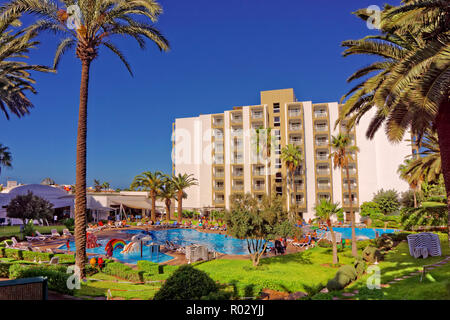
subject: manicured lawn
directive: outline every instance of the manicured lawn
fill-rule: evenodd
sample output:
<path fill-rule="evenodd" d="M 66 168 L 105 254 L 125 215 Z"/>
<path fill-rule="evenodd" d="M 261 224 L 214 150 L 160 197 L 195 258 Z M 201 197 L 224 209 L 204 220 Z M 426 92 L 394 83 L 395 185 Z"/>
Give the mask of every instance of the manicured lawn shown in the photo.
<path fill-rule="evenodd" d="M 155 294 L 160 288 L 162 284 L 161 282 L 157 282 L 150 284 L 144 284 L 122 283 L 120 282 L 128 282 L 103 273 L 98 273 L 87 278 L 96 280 L 88 280 L 86 284 L 82 283 L 80 290 L 75 290 L 75 296 L 80 297 L 100 297 L 98 296 L 107 297 L 108 295 L 108 289 L 109 289 L 113 298 L 134 299 L 147 300 L 152 299 Z M 99 280 L 101 281 L 94 281 Z"/>
<path fill-rule="evenodd" d="M 1 226 L 0 229 L 0 237 L 13 237 L 11 236 L 18 237 L 20 234 L 20 226 Z M 51 229 L 56 229 L 60 234 L 66 227 L 63 225 L 52 225 L 50 226 L 35 226 L 35 230 L 38 230 L 40 233 L 45 234 L 49 234 L 51 233 Z"/>
<path fill-rule="evenodd" d="M 443 266 L 426 272 L 432 277 L 426 277 L 420 283 L 420 274 L 400 281 L 391 285 L 387 288 L 382 288 L 379 290 L 367 290 L 367 280 L 370 275 L 366 275 L 349 286 L 345 291 L 349 292 L 357 289 L 363 292 L 357 299 L 376 299 L 399 300 L 413 300 L 418 299 L 423 300 L 434 299 L 450 299 L 450 263 Z M 385 260 L 379 263 L 381 275 L 381 283 L 386 284 L 394 279 L 407 275 L 415 271 L 421 271 L 423 266 L 433 264 L 442 260 L 450 254 L 450 249 L 448 245 L 448 240 L 446 235 L 440 234 L 441 241 L 442 257 L 429 257 L 425 259 L 420 258 L 416 259 L 409 254 L 409 250 L 407 242 L 400 243 L 396 248 L 392 250 L 386 255 Z"/>
<path fill-rule="evenodd" d="M 197 264 L 196 268 L 205 271 L 215 280 L 223 284 L 235 284 L 240 296 L 257 296 L 260 291 L 265 288 L 279 291 L 290 292 L 302 291 L 307 292 L 309 287 L 315 287 L 321 283 L 326 284 L 329 279 L 333 278 L 338 268 L 326 266 L 332 262 L 331 249 L 325 248 L 317 247 L 315 248 L 298 253 L 262 259 L 260 264 L 257 268 L 253 267 L 250 260 L 237 260 L 221 259 Z M 344 251 L 339 253 L 340 263 L 347 264 L 353 261 L 350 249 Z"/>

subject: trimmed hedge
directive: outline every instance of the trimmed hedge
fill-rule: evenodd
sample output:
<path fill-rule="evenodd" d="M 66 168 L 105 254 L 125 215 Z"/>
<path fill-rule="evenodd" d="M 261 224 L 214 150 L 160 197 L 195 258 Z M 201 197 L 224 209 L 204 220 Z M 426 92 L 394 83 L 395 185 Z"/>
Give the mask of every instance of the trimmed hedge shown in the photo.
<path fill-rule="evenodd" d="M 106 265 L 102 270 L 104 273 L 109 275 L 114 276 L 134 282 L 144 282 L 144 273 L 143 271 L 135 270 L 124 264 L 116 262 L 112 262 L 107 264 Z"/>
<path fill-rule="evenodd" d="M 156 263 L 149 261 L 143 260 L 141 260 L 137 262 L 137 267 L 139 271 L 142 271 L 146 273 L 153 274 L 159 274 L 163 273 L 163 266 L 161 266 L 157 263 Z"/>
<path fill-rule="evenodd" d="M 357 272 L 354 266 L 349 265 L 345 265 L 341 267 L 340 267 L 337 272 L 334 278 L 328 281 L 327 285 L 327 289 L 330 291 L 334 291 L 341 290 L 357 278 Z"/>
<path fill-rule="evenodd" d="M 33 260 L 42 261 L 48 261 L 55 255 L 51 253 L 41 252 L 36 252 L 16 249 L 2 248 L 0 248 L 0 257 L 5 258 L 11 258 L 15 260 L 20 260 L 35 261 Z"/>
<path fill-rule="evenodd" d="M 363 260 L 369 263 L 374 263 L 375 261 L 379 261 L 383 260 L 383 255 L 379 249 L 374 247 L 369 246 L 365 248 L 362 254 Z"/>
<path fill-rule="evenodd" d="M 28 266 L 17 264 L 11 264 L 9 271 L 9 277 L 12 279 L 16 279 L 33 277 L 42 276 L 47 277 L 48 281 L 48 288 L 55 291 L 66 294 L 73 294 L 73 290 L 67 287 L 67 280 L 72 275 L 66 273 L 66 268 L 62 266 Z"/>
<path fill-rule="evenodd" d="M 9 278 L 9 270 L 10 266 L 14 263 L 10 262 L 1 262 L 0 265 L 0 277 L 5 278 Z"/>

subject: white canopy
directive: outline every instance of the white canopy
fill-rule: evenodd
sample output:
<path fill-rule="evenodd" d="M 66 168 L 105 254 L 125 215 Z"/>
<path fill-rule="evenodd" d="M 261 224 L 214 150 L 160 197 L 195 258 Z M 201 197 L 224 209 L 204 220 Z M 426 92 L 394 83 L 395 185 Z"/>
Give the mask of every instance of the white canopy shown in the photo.
<path fill-rule="evenodd" d="M 121 200 L 118 199 L 116 200 L 111 201 L 111 204 L 122 205 L 130 208 L 139 209 L 151 209 L 151 203 L 150 203 L 144 199 L 133 199 Z"/>

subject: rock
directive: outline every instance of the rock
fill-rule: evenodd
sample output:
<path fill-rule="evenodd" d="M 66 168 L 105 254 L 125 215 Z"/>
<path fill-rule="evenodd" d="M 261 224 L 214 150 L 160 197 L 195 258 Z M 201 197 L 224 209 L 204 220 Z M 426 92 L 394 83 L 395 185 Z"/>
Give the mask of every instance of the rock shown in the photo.
<path fill-rule="evenodd" d="M 294 292 L 296 293 L 291 293 L 287 298 L 287 300 L 297 300 L 306 296 L 307 296 L 307 293 L 301 292 Z"/>

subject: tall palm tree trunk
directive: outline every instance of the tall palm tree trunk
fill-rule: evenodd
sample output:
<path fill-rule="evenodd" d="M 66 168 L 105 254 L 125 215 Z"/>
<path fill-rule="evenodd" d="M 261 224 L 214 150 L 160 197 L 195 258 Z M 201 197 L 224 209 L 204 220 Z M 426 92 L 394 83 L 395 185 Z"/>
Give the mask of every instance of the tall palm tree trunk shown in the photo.
<path fill-rule="evenodd" d="M 332 241 L 332 251 L 333 261 L 333 265 L 337 265 L 338 263 L 337 249 L 336 238 L 334 231 L 332 227 L 332 224 L 330 220 L 328 220 L 327 223 L 329 227 Z"/>
<path fill-rule="evenodd" d="M 417 208 L 417 200 L 416 191 L 416 187 L 413 191 L 414 206 L 414 208 Z"/>
<path fill-rule="evenodd" d="M 86 146 L 87 128 L 87 113 L 88 91 L 90 64 L 90 60 L 82 60 L 82 68 L 80 90 L 79 115 L 78 121 L 77 140 L 76 173 L 75 198 L 75 235 L 76 257 L 76 265 L 79 269 L 81 278 L 85 278 L 86 250 L 86 154 L 87 150 Z"/>
<path fill-rule="evenodd" d="M 156 195 L 154 191 L 152 189 L 151 194 L 152 204 L 151 215 L 151 219 L 154 224 L 156 221 Z"/>
<path fill-rule="evenodd" d="M 447 230 L 449 242 L 450 247 L 450 101 L 448 100 L 440 106 L 438 116 L 436 120 L 436 125 L 438 136 L 440 151 L 442 168 L 442 172 L 444 177 L 444 181 L 446 189 L 448 212 L 448 228 Z"/>
<path fill-rule="evenodd" d="M 356 258 L 358 254 L 357 251 L 356 237 L 355 228 L 355 215 L 353 211 L 353 205 L 351 189 L 350 182 L 350 177 L 348 165 L 347 163 L 346 170 L 347 182 L 348 186 L 349 198 L 349 203 L 350 211 L 352 234 L 352 255 Z"/>
<path fill-rule="evenodd" d="M 166 199 L 165 201 L 167 214 L 166 218 L 170 221 L 170 213 L 171 201 L 170 199 Z"/>
<path fill-rule="evenodd" d="M 178 210 L 178 218 L 177 216 L 178 223 L 181 223 L 182 221 L 182 203 L 183 191 L 178 191 L 178 198 L 177 196 L 178 207 L 177 212 Z"/>

